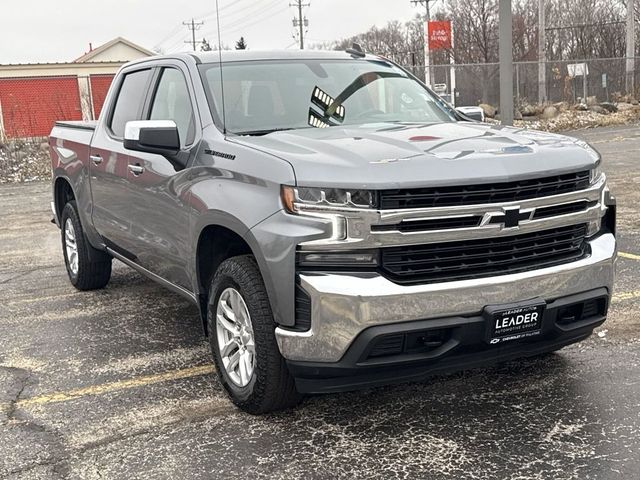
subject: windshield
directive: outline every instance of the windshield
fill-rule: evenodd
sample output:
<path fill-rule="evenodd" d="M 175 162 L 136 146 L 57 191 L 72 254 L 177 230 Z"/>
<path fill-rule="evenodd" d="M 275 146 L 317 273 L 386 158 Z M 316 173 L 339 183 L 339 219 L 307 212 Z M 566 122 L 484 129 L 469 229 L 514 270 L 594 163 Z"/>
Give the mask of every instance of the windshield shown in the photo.
<path fill-rule="evenodd" d="M 452 122 L 454 118 L 443 101 L 429 91 L 400 68 L 380 60 L 281 60 L 232 62 L 223 64 L 226 127 L 228 132 L 243 135 L 259 135 L 281 130 L 308 128 L 326 128 L 338 126 L 357 126 L 375 123 L 419 123 Z M 221 76 L 218 64 L 205 64 L 200 67 L 214 113 L 218 118 L 222 118 L 221 106 L 222 102 Z"/>

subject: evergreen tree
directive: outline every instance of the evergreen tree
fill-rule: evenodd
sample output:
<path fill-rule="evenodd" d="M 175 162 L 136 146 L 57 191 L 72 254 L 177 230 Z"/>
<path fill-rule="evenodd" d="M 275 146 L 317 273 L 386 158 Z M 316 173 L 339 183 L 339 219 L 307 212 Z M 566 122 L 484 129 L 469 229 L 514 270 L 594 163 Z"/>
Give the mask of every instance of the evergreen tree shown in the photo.
<path fill-rule="evenodd" d="M 212 48 L 208 41 L 205 39 L 203 39 L 201 43 L 201 51 L 205 52 L 208 51 L 212 51 Z"/>
<path fill-rule="evenodd" d="M 244 37 L 241 37 L 236 43 L 235 49 L 238 50 L 243 50 L 247 49 L 247 45 L 245 41 Z"/>

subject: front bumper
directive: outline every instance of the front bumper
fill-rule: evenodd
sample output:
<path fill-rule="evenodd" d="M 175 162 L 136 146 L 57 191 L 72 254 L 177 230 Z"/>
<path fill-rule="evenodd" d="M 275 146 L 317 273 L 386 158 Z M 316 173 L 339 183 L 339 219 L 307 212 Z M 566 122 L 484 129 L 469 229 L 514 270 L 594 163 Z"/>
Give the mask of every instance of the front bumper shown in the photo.
<path fill-rule="evenodd" d="M 300 392 L 309 394 L 342 392 L 372 386 L 422 380 L 429 376 L 473 368 L 485 367 L 518 358 L 534 356 L 554 351 L 583 340 L 590 336 L 594 328 L 605 322 L 609 301 L 609 292 L 605 288 L 556 300 L 546 307 L 541 335 L 531 339 L 497 345 L 491 345 L 481 339 L 485 338 L 487 322 L 483 316 L 461 318 L 457 317 L 370 328 L 361 334 L 338 363 L 288 362 L 289 368 L 296 380 L 296 387 Z M 384 332 L 393 332 L 391 336 L 402 334 L 407 338 L 439 330 L 448 330 L 451 336 L 440 346 L 424 352 L 397 356 L 368 357 L 375 345 L 390 336 Z M 563 324 L 561 320 L 568 306 L 584 305 L 586 301 L 599 305 L 598 309 L 584 318 L 569 325 Z"/>
<path fill-rule="evenodd" d="M 339 362 L 359 335 L 371 327 L 454 317 L 471 318 L 479 316 L 486 305 L 512 304 L 532 299 L 543 299 L 549 303 L 561 298 L 605 288 L 610 296 L 613 286 L 617 248 L 614 234 L 606 233 L 590 241 L 592 255 L 579 261 L 559 266 L 522 273 L 471 280 L 415 286 L 401 286 L 375 273 L 352 274 L 334 273 L 300 275 L 301 287 L 310 295 L 312 307 L 311 328 L 308 332 L 299 332 L 277 327 L 276 335 L 281 354 L 290 362 L 328 364 Z M 581 334 L 585 339 L 590 331 Z M 572 344 L 570 337 L 564 339 Z"/>

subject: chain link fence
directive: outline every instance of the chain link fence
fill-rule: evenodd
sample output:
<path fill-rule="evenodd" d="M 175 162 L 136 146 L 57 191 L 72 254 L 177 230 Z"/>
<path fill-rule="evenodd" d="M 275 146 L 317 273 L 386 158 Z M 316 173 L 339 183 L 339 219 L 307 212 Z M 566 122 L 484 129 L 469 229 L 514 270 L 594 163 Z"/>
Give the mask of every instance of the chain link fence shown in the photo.
<path fill-rule="evenodd" d="M 636 58 L 636 70 L 634 76 L 635 91 L 627 91 L 626 58 L 558 61 L 547 61 L 546 66 L 546 99 L 551 102 L 562 102 L 577 103 L 580 98 L 596 97 L 599 102 L 616 101 L 628 95 L 638 99 L 640 95 L 640 58 Z M 456 106 L 478 105 L 484 103 L 499 107 L 499 63 L 488 64 L 437 65 L 431 66 L 431 85 L 446 85 L 447 93 L 451 93 L 452 77 L 455 78 Z M 515 62 L 514 67 L 514 96 L 517 105 L 538 103 L 539 95 L 538 72 L 538 62 Z M 572 76 L 570 71 L 571 65 L 586 64 L 588 71 L 586 79 L 582 76 Z M 405 65 L 406 68 L 423 81 L 425 77 L 424 66 Z"/>

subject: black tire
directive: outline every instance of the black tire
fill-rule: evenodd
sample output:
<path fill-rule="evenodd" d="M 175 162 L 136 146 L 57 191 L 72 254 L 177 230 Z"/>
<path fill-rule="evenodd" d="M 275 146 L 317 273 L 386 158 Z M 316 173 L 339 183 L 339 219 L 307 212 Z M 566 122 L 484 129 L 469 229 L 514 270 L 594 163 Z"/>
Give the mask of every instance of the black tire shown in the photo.
<path fill-rule="evenodd" d="M 110 280 L 112 268 L 112 257 L 105 252 L 95 249 L 88 241 L 84 233 L 77 210 L 77 206 L 75 201 L 70 201 L 64 207 L 61 218 L 62 246 L 65 264 L 70 281 L 74 287 L 82 291 L 94 290 L 104 288 Z M 73 227 L 77 250 L 77 270 L 75 273 L 70 265 L 67 250 L 67 239 L 65 233 L 66 222 L 69 221 Z"/>
<path fill-rule="evenodd" d="M 264 283 L 254 257 L 250 256 L 240 256 L 231 258 L 223 262 L 218 269 L 210 287 L 207 317 L 209 338 L 217 373 L 221 383 L 234 404 L 247 413 L 257 415 L 286 409 L 296 406 L 303 398 L 296 390 L 294 381 L 278 348 L 275 336 L 275 324 Z M 253 329 L 255 344 L 255 369 L 248 385 L 242 387 L 232 381 L 223 364 L 218 342 L 216 322 L 216 312 L 219 298 L 228 287 L 239 291 L 247 307 Z"/>

